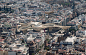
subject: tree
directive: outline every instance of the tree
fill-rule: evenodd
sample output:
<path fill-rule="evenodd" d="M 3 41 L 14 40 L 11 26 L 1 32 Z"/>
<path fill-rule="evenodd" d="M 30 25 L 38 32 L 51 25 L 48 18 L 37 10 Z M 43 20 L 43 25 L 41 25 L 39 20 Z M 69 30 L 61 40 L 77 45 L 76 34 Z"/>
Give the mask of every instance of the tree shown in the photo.
<path fill-rule="evenodd" d="M 50 50 L 50 48 L 49 47 L 45 47 L 46 50 Z"/>
<path fill-rule="evenodd" d="M 37 49 L 37 52 L 39 52 L 39 49 Z"/>
<path fill-rule="evenodd" d="M 22 43 L 24 43 L 24 40 L 22 40 Z"/>
<path fill-rule="evenodd" d="M 47 39 L 45 40 L 49 42 L 49 39 Z"/>
<path fill-rule="evenodd" d="M 32 55 L 35 55 L 33 52 Z"/>

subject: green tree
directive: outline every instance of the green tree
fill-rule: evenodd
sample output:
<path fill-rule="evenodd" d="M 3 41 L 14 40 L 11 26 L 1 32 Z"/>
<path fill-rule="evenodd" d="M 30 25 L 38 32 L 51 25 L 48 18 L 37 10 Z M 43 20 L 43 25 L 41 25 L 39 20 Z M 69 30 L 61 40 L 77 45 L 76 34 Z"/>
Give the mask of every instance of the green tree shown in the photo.
<path fill-rule="evenodd" d="M 45 47 L 46 50 L 50 50 L 50 48 L 49 47 Z"/>
<path fill-rule="evenodd" d="M 22 40 L 22 43 L 24 43 L 24 40 Z"/>
<path fill-rule="evenodd" d="M 39 49 L 37 49 L 37 52 L 39 52 Z"/>
<path fill-rule="evenodd" d="M 33 52 L 32 55 L 35 55 Z"/>

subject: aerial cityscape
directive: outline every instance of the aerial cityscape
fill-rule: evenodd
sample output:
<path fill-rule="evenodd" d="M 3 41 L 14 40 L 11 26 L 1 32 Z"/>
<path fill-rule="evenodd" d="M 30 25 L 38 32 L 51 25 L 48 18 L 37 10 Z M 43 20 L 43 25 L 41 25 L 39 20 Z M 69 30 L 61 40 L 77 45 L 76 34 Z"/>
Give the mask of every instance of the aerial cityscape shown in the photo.
<path fill-rule="evenodd" d="M 86 55 L 86 0 L 0 0 L 0 55 Z"/>

